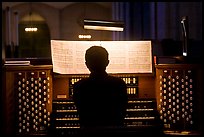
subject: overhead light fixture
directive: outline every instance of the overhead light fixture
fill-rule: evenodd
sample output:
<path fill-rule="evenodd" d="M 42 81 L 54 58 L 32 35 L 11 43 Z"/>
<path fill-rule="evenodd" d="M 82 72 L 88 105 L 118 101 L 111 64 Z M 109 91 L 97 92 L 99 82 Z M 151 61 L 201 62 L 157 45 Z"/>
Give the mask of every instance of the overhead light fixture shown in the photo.
<path fill-rule="evenodd" d="M 33 23 L 33 19 L 32 6 L 32 2 L 30 2 L 29 7 L 30 5 L 30 10 L 28 18 L 29 18 L 29 27 L 25 27 L 25 31 L 28 32 L 34 32 L 38 31 L 38 28 L 36 27 L 32 27 L 34 26 Z"/>
<path fill-rule="evenodd" d="M 25 30 L 27 32 L 36 32 L 38 29 L 35 27 L 26 27 Z"/>
<path fill-rule="evenodd" d="M 124 23 L 122 22 L 109 21 L 95 20 L 84 19 L 84 29 L 100 30 L 115 31 L 123 31 L 124 29 Z"/>

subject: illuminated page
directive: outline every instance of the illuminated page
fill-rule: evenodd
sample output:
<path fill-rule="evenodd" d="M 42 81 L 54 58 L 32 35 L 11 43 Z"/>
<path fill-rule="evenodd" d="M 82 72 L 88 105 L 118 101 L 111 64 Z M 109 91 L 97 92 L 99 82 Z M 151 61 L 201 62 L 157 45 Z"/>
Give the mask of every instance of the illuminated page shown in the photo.
<path fill-rule="evenodd" d="M 107 72 L 112 73 L 152 73 L 152 56 L 151 41 L 102 41 L 101 45 L 107 49 L 109 53 L 110 64 L 109 65 L 107 68 Z"/>
<path fill-rule="evenodd" d="M 109 54 L 109 58 L 110 62 L 107 68 L 107 72 L 110 73 L 152 73 L 152 56 L 151 41 L 67 41 L 55 40 L 51 40 L 52 64 L 53 62 L 53 71 L 57 73 L 64 74 L 88 74 L 90 73 L 86 66 L 85 65 L 85 53 L 88 48 L 94 45 L 101 46 L 107 49 L 107 50 Z"/>
<path fill-rule="evenodd" d="M 51 51 L 52 55 L 53 71 L 54 72 L 62 74 L 88 74 L 89 72 L 89 71 L 85 65 L 85 53 L 86 49 L 87 49 L 93 45 L 98 45 L 99 42 L 93 41 L 67 41 L 55 40 L 51 40 Z"/>

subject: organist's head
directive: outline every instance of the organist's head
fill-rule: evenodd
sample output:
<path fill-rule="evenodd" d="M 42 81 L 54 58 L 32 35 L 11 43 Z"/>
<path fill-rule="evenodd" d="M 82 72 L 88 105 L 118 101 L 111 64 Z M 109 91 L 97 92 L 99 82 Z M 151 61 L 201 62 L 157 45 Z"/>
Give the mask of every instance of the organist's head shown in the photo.
<path fill-rule="evenodd" d="M 86 50 L 85 57 L 85 63 L 87 67 L 90 71 L 90 72 L 94 73 L 95 72 L 97 73 L 104 72 L 109 63 L 108 55 L 109 55 L 107 51 L 104 47 L 100 46 L 93 46 L 91 47 Z"/>

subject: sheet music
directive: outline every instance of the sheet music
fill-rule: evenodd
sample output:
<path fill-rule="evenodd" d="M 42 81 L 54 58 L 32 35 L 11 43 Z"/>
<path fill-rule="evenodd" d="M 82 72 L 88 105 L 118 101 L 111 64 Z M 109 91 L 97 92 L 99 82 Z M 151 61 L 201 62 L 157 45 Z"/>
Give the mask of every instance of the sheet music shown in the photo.
<path fill-rule="evenodd" d="M 101 46 L 107 49 L 107 50 L 109 54 L 109 58 L 110 62 L 107 68 L 107 72 L 110 73 L 152 73 L 152 54 L 151 41 L 69 41 L 55 40 L 51 40 L 51 48 L 52 56 L 53 70 L 54 72 L 62 74 L 88 74 L 90 73 L 85 64 L 85 51 L 90 47 L 94 45 Z"/>

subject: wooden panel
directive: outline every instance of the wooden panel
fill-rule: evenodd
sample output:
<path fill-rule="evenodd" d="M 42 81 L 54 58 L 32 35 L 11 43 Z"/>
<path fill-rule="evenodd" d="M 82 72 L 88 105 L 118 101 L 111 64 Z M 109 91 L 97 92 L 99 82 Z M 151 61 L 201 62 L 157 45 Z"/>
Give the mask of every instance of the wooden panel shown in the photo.
<path fill-rule="evenodd" d="M 53 100 L 67 100 L 69 98 L 68 93 L 69 88 L 68 79 L 67 77 L 63 77 L 59 78 L 60 77 L 54 77 L 53 80 L 53 84 L 54 82 L 53 87 L 53 92 L 54 90 L 53 95 Z"/>
<path fill-rule="evenodd" d="M 153 76 L 140 76 L 138 81 L 139 83 L 138 88 L 139 86 L 139 98 L 156 98 L 155 91 L 155 77 Z"/>
<path fill-rule="evenodd" d="M 5 80 L 6 84 L 5 84 L 6 86 L 4 91 L 3 92 L 3 113 L 4 111 L 3 120 L 5 125 L 2 127 L 5 128 L 3 131 L 3 132 L 8 133 L 14 135 L 11 133 L 14 133 L 15 123 L 15 102 L 14 85 L 14 74 L 12 73 L 6 72 L 6 75 Z"/>
<path fill-rule="evenodd" d="M 203 123 L 200 122 L 203 113 L 201 108 L 203 105 L 202 101 L 203 89 L 202 83 L 203 81 L 203 71 L 201 66 L 196 64 L 161 64 L 156 66 L 156 94 L 158 110 L 160 113 L 160 117 L 164 123 L 164 127 L 169 130 L 202 130 Z"/>
<path fill-rule="evenodd" d="M 44 65 L 40 66 L 3 66 L 3 81 L 4 87 L 2 92 L 3 104 L 3 122 L 4 128 L 2 134 L 6 136 L 14 136 L 18 134 L 21 135 L 42 134 L 46 134 L 47 126 L 49 127 L 50 115 L 52 111 L 52 65 Z M 38 123 L 33 123 L 35 121 Z M 47 120 L 45 123 L 45 119 Z"/>

